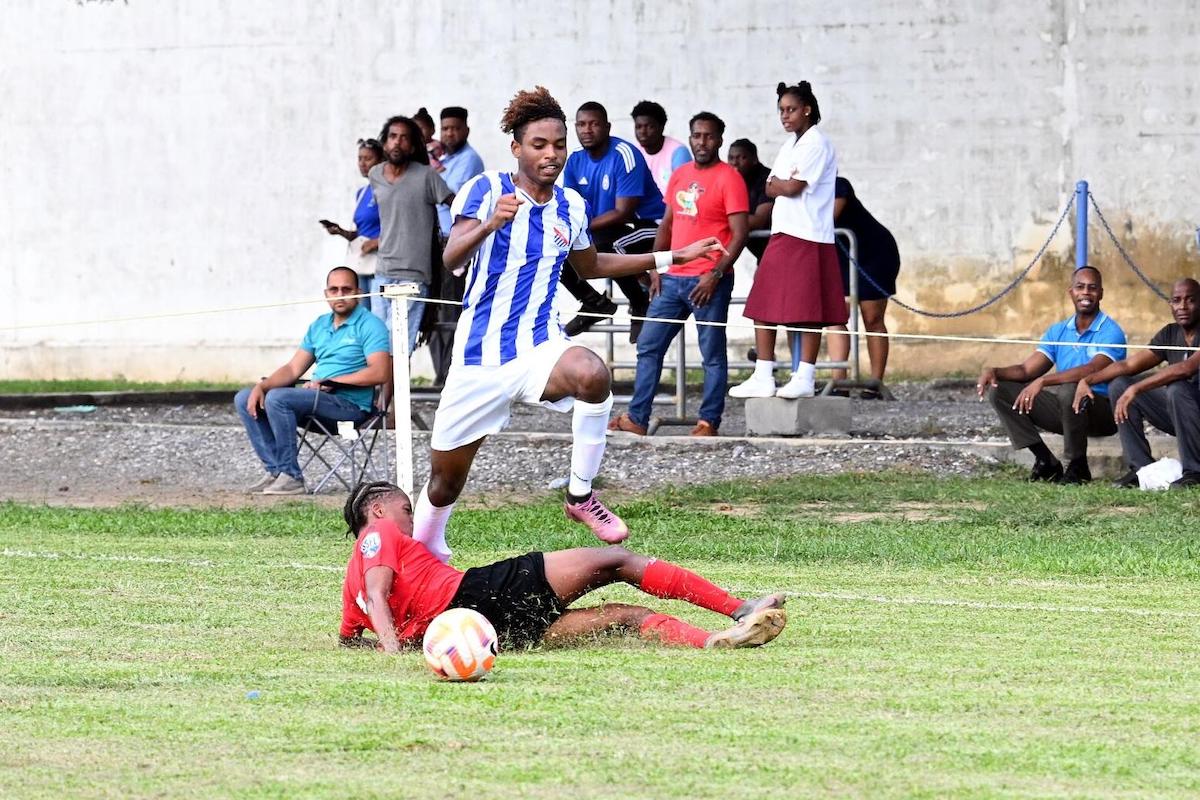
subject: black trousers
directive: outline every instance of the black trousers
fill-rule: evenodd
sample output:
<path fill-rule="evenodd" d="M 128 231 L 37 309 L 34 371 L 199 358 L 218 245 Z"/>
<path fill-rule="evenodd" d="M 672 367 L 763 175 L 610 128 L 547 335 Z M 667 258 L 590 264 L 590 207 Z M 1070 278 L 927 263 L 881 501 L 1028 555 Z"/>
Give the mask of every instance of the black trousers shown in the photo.
<path fill-rule="evenodd" d="M 624 254 L 640 254 L 652 251 L 658 223 L 650 220 L 636 220 L 632 223 L 594 232 L 592 237 L 598 252 Z M 596 309 L 603 303 L 603 295 L 594 289 L 567 264 L 562 268 L 560 279 L 563 286 L 581 302 L 584 311 Z M 649 304 L 648 292 L 635 275 L 613 279 L 629 301 L 631 314 L 643 316 Z"/>
<path fill-rule="evenodd" d="M 1067 462 L 1087 456 L 1087 437 L 1092 436 L 1110 436 L 1117 433 L 1109 398 L 1096 394 L 1095 400 L 1084 413 L 1077 414 L 1071 409 L 1077 383 L 1063 384 L 1046 388 L 1038 394 L 1029 414 L 1019 414 L 1011 407 L 1026 384 L 1011 381 L 1000 381 L 990 393 L 989 398 L 1007 432 L 1014 448 L 1023 449 L 1042 442 L 1038 429 L 1064 435 L 1064 458 Z"/>
<path fill-rule="evenodd" d="M 1200 472 L 1200 390 L 1194 378 L 1178 381 L 1138 394 L 1130 405 L 1127 421 L 1117 426 L 1124 456 L 1129 466 L 1136 471 L 1154 461 L 1144 428 L 1145 421 L 1165 433 L 1176 436 L 1181 465 L 1185 472 Z M 1109 384 L 1110 396 L 1115 403 L 1128 388 L 1142 376 L 1134 378 L 1118 377 Z"/>

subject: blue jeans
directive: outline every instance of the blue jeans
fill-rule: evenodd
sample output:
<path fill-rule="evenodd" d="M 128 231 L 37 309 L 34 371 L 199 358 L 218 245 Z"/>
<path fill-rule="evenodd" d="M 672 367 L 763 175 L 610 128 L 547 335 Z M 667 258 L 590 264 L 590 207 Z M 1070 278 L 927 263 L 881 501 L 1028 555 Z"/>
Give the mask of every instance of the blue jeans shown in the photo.
<path fill-rule="evenodd" d="M 310 417 L 317 417 L 330 429 L 335 428 L 337 421 L 359 422 L 367 417 L 368 413 L 354 403 L 332 393 L 300 388 L 276 388 L 267 392 L 264 403 L 265 408 L 258 411 L 257 417 L 251 417 L 246 407 L 251 389 L 246 387 L 237 393 L 234 403 L 255 452 L 269 474 L 285 473 L 299 480 L 304 480 L 298 461 L 298 440 L 297 427 Z"/>
<path fill-rule="evenodd" d="M 633 396 L 628 412 L 631 419 L 639 425 L 647 425 L 651 415 L 653 398 L 659 383 L 666 351 L 682 327 L 682 321 L 693 315 L 697 321 L 726 323 L 735 277 L 728 273 L 718 284 L 709 302 L 701 307 L 693 307 L 688 295 L 699 282 L 699 277 L 681 277 L 669 275 L 662 275 L 660 292 L 651 302 L 646 316 L 681 320 L 680 324 L 646 321 L 637 342 L 637 364 Z M 699 324 L 698 337 L 705 375 L 699 418 L 719 428 L 725 404 L 727 373 L 726 328 Z"/>
<path fill-rule="evenodd" d="M 373 293 L 381 290 L 381 286 L 380 279 L 374 275 L 360 275 L 360 293 Z M 368 310 L 374 313 L 374 306 L 381 302 L 381 298 L 364 297 L 359 299 L 358 303 Z"/>
<path fill-rule="evenodd" d="M 418 300 L 408 300 L 408 313 L 409 354 L 415 349 L 424 311 L 426 305 Z M 389 343 L 391 343 L 391 300 L 381 296 L 372 298 L 371 311 L 385 323 L 389 332 Z M 384 284 L 396 284 L 408 282 L 376 275 L 373 291 L 381 291 Z M 418 287 L 417 297 L 428 297 L 429 284 L 412 282 Z"/>

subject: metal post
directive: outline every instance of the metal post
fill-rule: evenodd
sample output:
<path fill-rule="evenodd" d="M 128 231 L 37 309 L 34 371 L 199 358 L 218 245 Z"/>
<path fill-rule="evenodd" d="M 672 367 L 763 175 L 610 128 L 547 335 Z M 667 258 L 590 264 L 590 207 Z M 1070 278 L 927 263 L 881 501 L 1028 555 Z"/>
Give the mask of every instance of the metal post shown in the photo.
<path fill-rule="evenodd" d="M 859 299 L 859 279 L 857 266 L 858 260 L 858 244 L 856 235 L 848 230 L 842 230 L 849 242 L 849 252 L 850 264 L 848 272 L 849 276 L 849 292 L 850 308 L 848 329 L 850 338 L 849 357 L 849 371 L 851 380 L 856 382 L 860 381 L 860 363 L 859 359 L 860 345 L 858 333 L 860 320 Z"/>
<path fill-rule="evenodd" d="M 418 294 L 418 286 L 413 283 L 383 285 L 383 294 L 391 303 L 391 329 L 393 365 L 393 407 L 395 411 L 396 484 L 412 498 L 414 480 L 412 434 L 408 324 L 407 299 Z"/>
<path fill-rule="evenodd" d="M 680 327 L 675 343 L 676 351 L 676 414 L 679 419 L 686 418 L 686 324 Z"/>
<path fill-rule="evenodd" d="M 1088 265 L 1088 182 L 1081 180 L 1076 183 L 1075 198 L 1077 216 L 1076 227 L 1076 269 Z"/>

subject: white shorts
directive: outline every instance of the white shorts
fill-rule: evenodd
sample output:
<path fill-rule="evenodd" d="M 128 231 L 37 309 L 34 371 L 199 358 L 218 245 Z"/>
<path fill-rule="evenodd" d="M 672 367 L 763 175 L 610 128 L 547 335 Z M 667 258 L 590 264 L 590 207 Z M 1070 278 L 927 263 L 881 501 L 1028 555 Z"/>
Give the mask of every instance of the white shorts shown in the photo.
<path fill-rule="evenodd" d="M 439 451 L 450 451 L 502 430 L 509 424 L 512 403 L 519 402 L 542 406 L 563 412 L 571 411 L 575 399 L 569 396 L 554 402 L 540 400 L 552 371 L 562 355 L 573 343 L 566 339 L 550 339 L 502 366 L 452 365 L 443 388 L 431 435 L 431 449 Z"/>

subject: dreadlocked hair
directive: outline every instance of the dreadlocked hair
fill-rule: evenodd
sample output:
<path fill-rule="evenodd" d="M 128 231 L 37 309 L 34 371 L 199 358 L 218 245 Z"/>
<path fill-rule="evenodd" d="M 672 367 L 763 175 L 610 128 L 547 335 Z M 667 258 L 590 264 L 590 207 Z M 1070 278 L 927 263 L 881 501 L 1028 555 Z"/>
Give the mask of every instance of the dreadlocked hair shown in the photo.
<path fill-rule="evenodd" d="M 505 110 L 500 125 L 502 132 L 513 135 L 514 139 L 519 142 L 523 140 L 524 130 L 529 123 L 544 119 L 555 119 L 566 125 L 566 116 L 558 102 L 553 98 L 545 87 L 538 85 L 532 91 L 521 90 L 516 93 Z"/>
<path fill-rule="evenodd" d="M 351 492 L 343 508 L 343 517 L 348 527 L 347 535 L 351 537 L 357 537 L 359 531 L 366 524 L 366 506 L 371 501 L 402 490 L 394 484 L 384 481 L 359 483 Z"/>
<path fill-rule="evenodd" d="M 819 123 L 821 118 L 818 102 L 812 90 L 810 82 L 801 80 L 798 84 L 789 86 L 784 82 L 779 82 L 777 88 L 777 97 L 781 99 L 785 95 L 793 95 L 802 105 L 811 107 L 811 122 L 814 126 Z"/>

